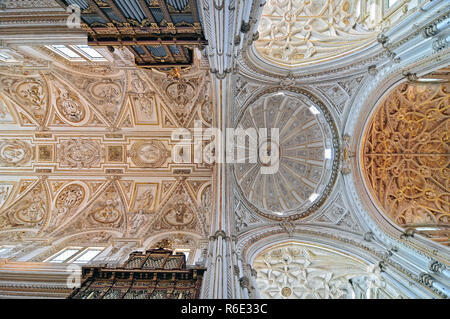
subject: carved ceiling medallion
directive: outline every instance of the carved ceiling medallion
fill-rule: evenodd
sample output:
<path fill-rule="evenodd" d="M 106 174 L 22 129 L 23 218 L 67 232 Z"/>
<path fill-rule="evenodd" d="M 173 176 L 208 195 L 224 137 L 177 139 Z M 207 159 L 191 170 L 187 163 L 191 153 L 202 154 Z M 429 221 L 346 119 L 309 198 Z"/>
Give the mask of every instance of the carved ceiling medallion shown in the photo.
<path fill-rule="evenodd" d="M 74 139 L 63 141 L 58 146 L 59 157 L 62 165 L 65 165 L 75 167 L 84 167 L 86 168 L 99 165 L 101 159 L 103 155 L 103 149 L 98 141 L 94 141 L 85 139 L 77 138 L 79 139 Z"/>
<path fill-rule="evenodd" d="M 56 104 L 59 111 L 62 116 L 69 122 L 78 123 L 83 121 L 86 115 L 86 111 L 84 107 L 81 103 L 78 97 L 66 88 L 61 87 L 57 89 L 59 95 L 56 99 Z"/>
<path fill-rule="evenodd" d="M 75 184 L 71 184 L 63 189 L 59 194 L 56 200 L 56 207 L 60 209 L 63 208 L 69 209 L 80 206 L 80 205 L 83 201 L 85 196 L 85 192 L 83 187 L 79 185 Z"/>
<path fill-rule="evenodd" d="M 169 152 L 161 142 L 156 140 L 150 140 L 152 141 L 138 142 L 133 144 L 129 153 L 129 155 L 134 164 L 140 167 L 159 167 L 166 161 L 169 156 Z"/>
<path fill-rule="evenodd" d="M 164 214 L 164 221 L 170 225 L 173 226 L 184 226 L 189 225 L 193 221 L 195 216 L 193 212 L 184 204 L 180 203 L 177 203 Z"/>
<path fill-rule="evenodd" d="M 166 87 L 165 92 L 168 97 L 177 110 L 181 112 L 188 112 L 190 109 L 186 109 L 187 105 L 191 104 L 192 100 L 194 99 L 196 90 L 192 84 L 182 79 L 182 80 L 172 82 Z"/>
<path fill-rule="evenodd" d="M 27 143 L 22 141 L 16 140 L 4 140 L 0 142 L 0 165 L 5 166 L 20 166 L 25 164 L 31 160 L 33 154 L 31 146 Z"/>

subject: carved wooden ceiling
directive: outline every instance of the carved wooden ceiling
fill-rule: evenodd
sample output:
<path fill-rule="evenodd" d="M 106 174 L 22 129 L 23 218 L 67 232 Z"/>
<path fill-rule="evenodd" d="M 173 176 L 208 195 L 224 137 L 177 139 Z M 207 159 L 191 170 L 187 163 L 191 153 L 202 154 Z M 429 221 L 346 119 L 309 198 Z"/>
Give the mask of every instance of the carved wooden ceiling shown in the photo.
<path fill-rule="evenodd" d="M 193 51 L 195 47 L 203 47 L 207 42 L 204 37 L 199 13 L 196 0 L 72 0 L 56 0 L 64 9 L 68 6 L 77 6 L 81 9 L 82 28 L 88 32 L 88 45 L 93 46 L 127 46 L 135 56 L 136 65 L 144 67 L 170 68 L 175 66 L 184 67 L 190 66 L 193 62 Z"/>
<path fill-rule="evenodd" d="M 195 121 L 200 121 L 204 127 L 210 127 L 215 120 L 212 102 L 209 73 L 197 63 L 189 70 L 181 71 L 181 80 L 155 70 L 146 70 L 114 63 L 76 65 L 46 62 L 27 58 L 22 64 L 0 65 L 0 243 L 18 245 L 28 241 L 33 245 L 73 235 L 70 244 L 85 242 L 104 243 L 113 240 L 132 240 L 139 247 L 145 239 L 157 234 L 174 233 L 168 237 L 172 242 L 180 241 L 190 245 L 193 237 L 184 236 L 191 233 L 196 238 L 203 238 L 208 235 L 214 193 L 212 187 L 214 164 L 174 163 L 174 147 L 179 141 L 173 131 L 179 128 L 192 128 Z M 184 151 L 193 152 L 189 145 Z M 42 261 L 45 255 L 34 260 Z M 128 56 L 131 65 L 133 56 Z"/>
<path fill-rule="evenodd" d="M 450 226 L 450 193 L 449 174 L 450 156 L 449 134 L 450 116 L 449 112 L 450 98 L 450 89 L 448 73 L 440 71 L 438 79 L 446 75 L 447 83 L 442 84 L 418 83 L 403 84 L 394 89 L 380 104 L 370 121 L 365 137 L 362 157 L 365 176 L 371 192 L 386 215 L 395 223 L 405 228 L 412 228 L 438 242 L 449 246 Z"/>

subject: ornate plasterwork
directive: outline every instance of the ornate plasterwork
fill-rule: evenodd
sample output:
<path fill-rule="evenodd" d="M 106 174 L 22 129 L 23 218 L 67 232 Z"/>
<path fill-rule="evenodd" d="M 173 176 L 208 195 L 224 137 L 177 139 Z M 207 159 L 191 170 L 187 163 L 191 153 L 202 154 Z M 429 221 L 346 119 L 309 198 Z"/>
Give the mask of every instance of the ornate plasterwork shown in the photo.
<path fill-rule="evenodd" d="M 133 144 L 128 155 L 136 166 L 143 167 L 160 167 L 168 158 L 170 154 L 162 143 L 156 140 L 152 141 L 140 142 Z"/>
<path fill-rule="evenodd" d="M 0 162 L 1 166 L 21 166 L 27 164 L 33 157 L 33 151 L 29 143 L 23 141 L 12 139 L 6 140 L 0 140 Z"/>
<path fill-rule="evenodd" d="M 85 140 L 78 138 L 79 139 L 65 140 L 61 141 L 58 147 L 58 153 L 61 166 L 68 166 L 82 168 L 87 168 L 99 165 L 102 157 L 104 156 L 103 148 L 99 142 L 90 140 Z"/>
<path fill-rule="evenodd" d="M 371 191 L 385 212 L 394 222 L 403 227 L 435 226 L 443 230 L 436 232 L 425 232 L 444 244 L 448 244 L 449 206 L 450 195 L 448 191 L 448 136 L 449 117 L 447 109 L 450 96 L 448 92 L 448 85 L 418 85 L 404 84 L 394 90 L 385 98 L 372 118 L 365 135 L 362 157 L 367 182 Z"/>
<path fill-rule="evenodd" d="M 398 293 L 392 296 L 386 290 L 386 283 L 382 276 L 378 267 L 369 265 L 347 255 L 317 246 L 307 245 L 295 242 L 269 248 L 262 252 L 256 257 L 252 266 L 257 272 L 256 281 L 261 298 L 280 299 L 348 299 L 391 298 L 399 297 Z"/>
<path fill-rule="evenodd" d="M 45 81 L 41 76 L 37 74 L 33 76 L 24 77 L 12 76 L 7 76 L 1 73 L 0 77 L 0 81 L 3 93 L 13 100 L 16 104 L 20 106 L 24 112 L 28 115 L 39 125 L 43 125 L 48 111 L 48 99 L 49 97 L 47 85 Z"/>
<path fill-rule="evenodd" d="M 258 28 L 259 37 L 255 42 L 255 46 L 259 54 L 269 61 L 286 66 L 296 67 L 305 63 L 317 62 L 338 57 L 360 49 L 375 39 L 376 33 L 380 28 L 375 13 L 365 1 L 352 1 L 348 0 L 330 1 L 326 0 L 316 1 L 272 0 L 265 4 Z"/>
<path fill-rule="evenodd" d="M 58 95 L 56 99 L 56 105 L 60 115 L 66 120 L 70 123 L 77 123 L 81 122 L 85 119 L 86 115 L 86 109 L 82 104 L 78 96 L 66 86 L 62 85 L 56 88 Z"/>
<path fill-rule="evenodd" d="M 106 248 L 96 259 L 111 262 L 122 259 L 152 238 L 164 236 L 169 240 L 175 240 L 179 233 L 201 239 L 207 236 L 216 196 L 212 189 L 214 166 L 200 163 L 173 163 L 171 150 L 179 141 L 172 139 L 172 130 L 182 127 L 193 127 L 193 121 L 198 120 L 207 128 L 215 121 L 215 111 L 207 72 L 194 64 L 190 70 L 182 70 L 181 79 L 172 78 L 162 72 L 136 69 L 124 54 L 113 54 L 121 60 L 107 65 L 62 63 L 58 59 L 46 64 L 30 59 L 30 63 L 23 61 L 13 65 L 0 65 L 0 80 L 3 84 L 0 94 L 0 104 L 4 120 L 0 132 L 0 169 L 3 177 L 0 181 L 0 244 L 14 245 L 14 249 L 8 253 L 8 258 L 38 261 L 43 261 L 68 246 L 96 246 Z M 182 101 L 184 94 L 179 84 L 188 84 L 189 101 Z M 191 255 L 194 262 L 197 247 L 193 245 Z M 47 176 L 41 180 L 35 178 L 43 174 Z M 37 49 L 45 55 L 45 50 Z"/>

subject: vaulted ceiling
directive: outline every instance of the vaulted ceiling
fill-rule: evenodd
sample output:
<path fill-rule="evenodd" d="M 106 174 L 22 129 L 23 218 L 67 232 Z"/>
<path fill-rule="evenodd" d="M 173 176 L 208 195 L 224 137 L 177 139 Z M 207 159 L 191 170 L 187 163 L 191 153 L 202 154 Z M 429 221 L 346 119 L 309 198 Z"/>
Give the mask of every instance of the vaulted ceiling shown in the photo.
<path fill-rule="evenodd" d="M 399 225 L 406 228 L 410 227 L 445 245 L 449 245 L 450 228 L 450 201 L 448 172 L 450 151 L 448 137 L 450 118 L 448 107 L 450 100 L 448 71 L 442 70 L 423 78 L 431 78 L 445 83 L 421 82 L 404 84 L 394 88 L 379 105 L 366 132 L 362 156 L 367 182 L 372 193 L 386 215 Z"/>
<path fill-rule="evenodd" d="M 174 133 L 177 128 L 192 128 L 197 120 L 204 127 L 210 127 L 215 120 L 209 75 L 200 65 L 199 59 L 190 70 L 181 71 L 181 78 L 156 71 L 144 70 L 131 66 L 123 67 L 113 62 L 81 67 L 68 64 L 54 63 L 50 67 L 43 61 L 33 60 L 35 64 L 31 69 L 26 64 L 0 67 L 0 118 L 2 129 L 0 136 L 0 181 L 1 186 L 0 240 L 4 243 L 57 240 L 69 236 L 85 236 L 84 241 L 102 243 L 117 239 L 134 241 L 138 247 L 149 237 L 161 233 L 176 232 L 171 241 L 186 233 L 193 234 L 195 238 L 205 238 L 208 234 L 214 193 L 212 184 L 214 168 L 213 164 L 193 163 L 179 163 L 174 155 L 181 152 L 193 154 L 192 146 L 176 147 L 180 137 Z M 123 51 L 123 57 L 132 65 L 133 56 Z"/>

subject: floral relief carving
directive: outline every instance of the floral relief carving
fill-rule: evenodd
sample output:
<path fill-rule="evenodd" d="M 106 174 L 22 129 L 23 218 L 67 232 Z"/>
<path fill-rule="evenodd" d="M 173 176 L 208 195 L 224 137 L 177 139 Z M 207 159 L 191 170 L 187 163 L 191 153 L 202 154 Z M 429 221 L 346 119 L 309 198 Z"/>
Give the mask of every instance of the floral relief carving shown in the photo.
<path fill-rule="evenodd" d="M 61 165 L 66 166 L 82 168 L 87 168 L 99 165 L 103 157 L 104 153 L 103 148 L 98 141 L 89 140 L 80 138 L 76 139 L 64 140 L 58 145 L 58 156 Z"/>
<path fill-rule="evenodd" d="M 1 86 L 6 94 L 15 102 L 27 112 L 41 125 L 44 123 L 47 110 L 47 103 L 48 95 L 47 86 L 42 78 L 22 78 L 6 76 L 1 76 L 0 79 Z"/>
<path fill-rule="evenodd" d="M 393 90 L 382 102 L 377 111 L 373 116 L 366 132 L 362 157 L 366 178 L 371 192 L 378 201 L 385 214 L 400 226 L 407 227 L 430 225 L 447 228 L 450 223 L 450 200 L 448 170 L 450 160 L 448 155 L 450 151 L 448 137 L 450 118 L 448 110 L 448 102 L 450 98 L 449 85 L 428 85 L 424 86 L 404 84 Z M 448 244 L 448 230 L 436 233 L 427 233 L 432 237 L 444 244 Z"/>
<path fill-rule="evenodd" d="M 70 89 L 66 87 L 61 85 L 56 87 L 57 93 L 56 101 L 56 105 L 60 113 L 66 120 L 70 122 L 77 123 L 82 122 L 85 118 L 86 114 L 86 110 L 77 95 L 73 93 Z"/>

